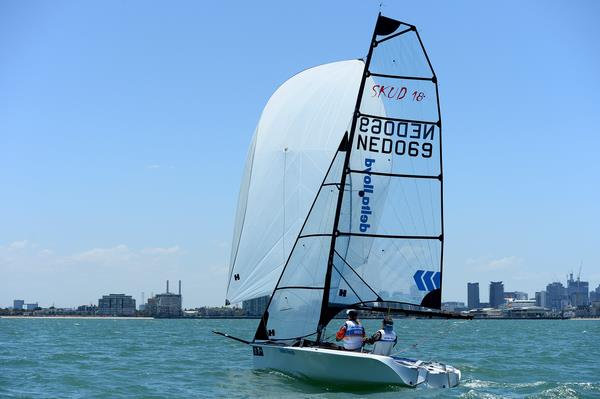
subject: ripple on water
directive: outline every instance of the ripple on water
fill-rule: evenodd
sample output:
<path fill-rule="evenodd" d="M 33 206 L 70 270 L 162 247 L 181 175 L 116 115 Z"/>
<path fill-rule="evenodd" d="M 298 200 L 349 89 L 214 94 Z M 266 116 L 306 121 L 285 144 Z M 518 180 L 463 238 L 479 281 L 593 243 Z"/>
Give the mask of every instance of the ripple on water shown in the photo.
<path fill-rule="evenodd" d="M 442 397 L 483 398 L 523 398 L 600 397 L 600 364 L 597 351 L 592 350 L 600 340 L 600 321 L 497 321 L 396 320 L 400 350 L 418 342 L 417 348 L 407 350 L 404 354 L 426 360 L 433 359 L 459 367 L 463 374 L 463 384 L 452 390 L 413 389 L 391 386 L 362 390 L 355 387 L 332 386 L 297 379 L 278 372 L 253 370 L 251 351 L 247 346 L 212 334 L 211 330 L 220 330 L 244 338 L 252 338 L 257 320 L 79 320 L 75 323 L 67 320 L 0 319 L 0 397 L 63 398 L 132 398 L 180 398 L 201 397 L 254 398 L 258 397 L 291 398 L 301 397 L 322 398 L 370 397 L 375 398 L 438 398 Z M 368 332 L 376 331 L 379 321 L 366 320 L 365 325 Z"/>

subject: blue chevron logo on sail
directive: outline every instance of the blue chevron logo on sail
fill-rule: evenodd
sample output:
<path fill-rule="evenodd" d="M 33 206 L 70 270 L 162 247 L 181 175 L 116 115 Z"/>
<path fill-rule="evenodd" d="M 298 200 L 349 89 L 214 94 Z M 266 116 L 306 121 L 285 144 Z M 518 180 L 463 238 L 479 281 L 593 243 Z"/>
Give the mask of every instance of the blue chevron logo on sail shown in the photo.
<path fill-rule="evenodd" d="M 441 272 L 428 271 L 422 270 L 417 270 L 413 277 L 415 282 L 417 286 L 420 291 L 430 291 L 441 288 Z"/>

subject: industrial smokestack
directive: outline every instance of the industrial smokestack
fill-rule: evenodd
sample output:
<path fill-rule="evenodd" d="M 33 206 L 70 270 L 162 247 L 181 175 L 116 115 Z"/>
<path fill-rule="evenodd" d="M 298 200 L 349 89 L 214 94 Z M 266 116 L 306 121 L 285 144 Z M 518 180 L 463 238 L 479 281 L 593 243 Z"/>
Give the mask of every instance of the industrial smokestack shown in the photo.
<path fill-rule="evenodd" d="M 169 280 L 167 280 L 166 283 L 166 293 L 169 293 Z"/>
<path fill-rule="evenodd" d="M 179 280 L 179 294 L 181 297 L 181 280 Z"/>

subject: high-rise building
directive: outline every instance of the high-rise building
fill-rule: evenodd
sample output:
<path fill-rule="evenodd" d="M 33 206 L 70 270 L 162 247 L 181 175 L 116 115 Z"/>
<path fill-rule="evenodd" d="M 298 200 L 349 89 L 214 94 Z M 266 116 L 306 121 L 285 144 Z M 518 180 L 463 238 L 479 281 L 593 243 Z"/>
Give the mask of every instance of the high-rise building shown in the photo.
<path fill-rule="evenodd" d="M 25 304 L 25 309 L 28 310 L 36 310 L 39 306 L 37 302 L 35 303 L 29 303 Z"/>
<path fill-rule="evenodd" d="M 547 306 L 547 298 L 546 291 L 541 291 L 535 293 L 536 306 L 546 308 Z"/>
<path fill-rule="evenodd" d="M 558 311 L 562 310 L 567 303 L 568 302 L 565 288 L 562 283 L 558 282 L 553 282 L 555 283 L 548 284 L 546 288 L 546 293 L 547 307 L 553 310 Z"/>
<path fill-rule="evenodd" d="M 16 310 L 23 310 L 23 309 L 25 302 L 26 301 L 22 300 L 15 299 L 13 302 L 13 309 Z"/>
<path fill-rule="evenodd" d="M 600 284 L 595 290 L 590 292 L 590 302 L 600 302 Z"/>
<path fill-rule="evenodd" d="M 467 283 L 467 300 L 468 308 L 471 309 L 476 309 L 480 307 L 479 284 L 478 282 L 474 282 L 472 283 Z"/>
<path fill-rule="evenodd" d="M 135 316 L 136 306 L 135 300 L 132 296 L 123 294 L 111 294 L 102 296 L 98 301 L 98 307 L 97 314 L 111 316 Z"/>
<path fill-rule="evenodd" d="M 589 283 L 586 281 L 580 281 L 579 275 L 575 281 L 573 278 L 573 273 L 571 273 L 569 278 L 567 282 L 567 294 L 570 304 L 575 307 L 585 307 L 589 305 Z"/>
<path fill-rule="evenodd" d="M 498 282 L 490 282 L 489 296 L 489 300 L 490 306 L 494 308 L 498 308 L 504 304 L 504 286 L 501 280 Z"/>

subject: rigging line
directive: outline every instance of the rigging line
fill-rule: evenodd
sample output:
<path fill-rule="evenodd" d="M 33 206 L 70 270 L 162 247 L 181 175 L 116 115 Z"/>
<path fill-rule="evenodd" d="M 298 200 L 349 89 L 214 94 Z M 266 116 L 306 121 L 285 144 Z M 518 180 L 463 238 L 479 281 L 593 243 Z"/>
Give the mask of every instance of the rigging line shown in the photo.
<path fill-rule="evenodd" d="M 282 278 L 289 263 L 292 254 L 300 238 L 298 238 L 304 229 L 319 195 L 322 189 L 322 185 L 326 180 L 337 157 L 340 152 L 339 149 L 335 154 L 329 166 L 315 197 L 308 212 L 307 216 L 304 221 L 299 233 L 289 254 L 287 260 L 284 265 L 281 273 L 278 279 L 272 294 L 270 297 L 258 327 L 254 337 L 258 334 L 258 329 L 262 325 L 266 327 L 267 321 L 265 317 L 267 313 L 273 299 L 273 295 Z"/>
<path fill-rule="evenodd" d="M 413 30 L 413 27 L 410 27 L 400 32 L 394 34 L 376 42 L 377 45 L 391 39 Z"/>
<path fill-rule="evenodd" d="M 401 122 L 413 123 L 424 124 L 428 124 L 435 125 L 439 127 L 440 122 L 425 121 L 421 120 L 416 120 L 401 118 L 395 118 L 387 116 L 381 116 L 363 113 L 359 113 L 358 117 L 365 117 L 375 119 L 381 119 L 394 121 Z"/>
<path fill-rule="evenodd" d="M 373 292 L 377 298 L 377 299 L 381 299 L 379 295 L 375 292 L 371 286 L 367 283 L 364 280 L 348 262 L 343 258 L 340 255 L 336 250 L 334 250 L 335 254 L 346 264 L 363 283 L 368 288 Z"/>
<path fill-rule="evenodd" d="M 340 276 L 346 283 L 348 286 L 359 300 L 362 302 L 362 300 L 360 296 L 358 294 L 353 288 L 352 286 L 342 274 L 337 267 L 336 267 L 334 263 L 332 266 L 337 272 Z M 338 287 L 339 289 L 339 284 Z"/>
<path fill-rule="evenodd" d="M 269 338 L 268 341 L 271 342 L 287 341 L 292 340 L 298 340 L 312 336 L 316 334 L 317 334 L 317 332 L 313 332 L 313 333 L 306 334 L 298 337 L 282 338 Z"/>

